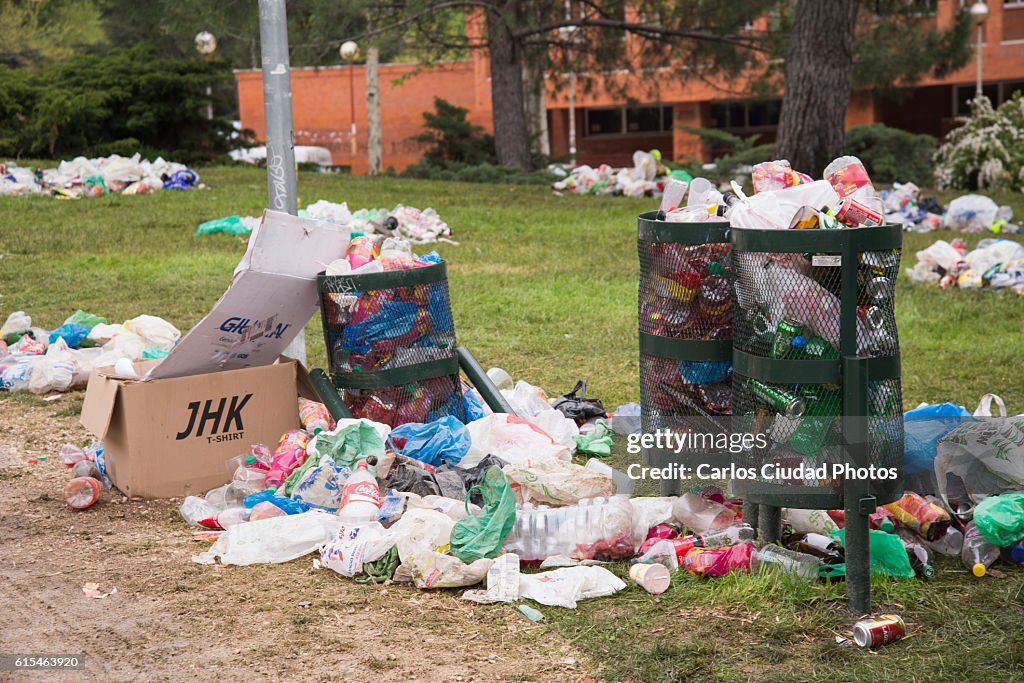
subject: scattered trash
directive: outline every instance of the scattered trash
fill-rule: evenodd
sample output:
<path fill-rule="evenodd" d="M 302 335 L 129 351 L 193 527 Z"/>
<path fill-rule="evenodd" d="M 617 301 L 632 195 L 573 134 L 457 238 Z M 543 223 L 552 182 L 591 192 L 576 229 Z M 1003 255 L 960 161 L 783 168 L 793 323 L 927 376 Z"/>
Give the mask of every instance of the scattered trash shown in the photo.
<path fill-rule="evenodd" d="M 661 154 L 659 150 L 642 151 L 638 150 L 633 153 L 633 167 L 616 169 L 604 163 L 595 168 L 588 165 L 582 165 L 572 168 L 562 165 L 549 165 L 548 171 L 563 177 L 551 185 L 557 193 L 568 191 L 578 194 L 597 195 L 620 195 L 636 197 L 660 193 L 670 179 L 687 182 L 692 178 L 683 171 L 669 171 L 661 162 Z"/>
<path fill-rule="evenodd" d="M 455 244 L 450 238 L 452 234 L 451 228 L 442 220 L 434 209 L 428 208 L 423 210 L 399 204 L 389 211 L 383 208 L 371 209 L 362 208 L 353 212 L 349 210 L 347 203 L 335 203 L 321 199 L 300 210 L 299 215 L 337 224 L 366 235 L 379 235 L 385 237 L 401 237 L 416 245 L 440 241 Z"/>
<path fill-rule="evenodd" d="M 68 506 L 76 510 L 83 510 L 89 508 L 99 500 L 101 495 L 103 486 L 99 479 L 92 476 L 76 476 L 65 485 L 62 496 Z"/>
<path fill-rule="evenodd" d="M 127 195 L 146 194 L 162 190 L 183 190 L 206 187 L 199 182 L 198 174 L 181 164 L 167 161 L 161 158 L 151 161 L 142 159 L 140 153 L 127 158 L 116 155 L 91 159 L 79 157 L 69 161 L 61 161 L 55 169 L 30 169 L 0 164 L 0 195 L 46 194 L 66 198 L 95 197 L 110 193 L 118 193 Z"/>
<path fill-rule="evenodd" d="M 913 282 L 938 285 L 944 289 L 956 288 L 965 289 L 1008 289 L 1024 296 L 1024 245 L 1011 240 L 990 238 L 981 240 L 973 251 L 967 252 L 962 240 L 956 240 L 952 243 L 940 240 L 916 254 L 918 261 L 913 268 L 906 268 L 906 274 Z"/>
<path fill-rule="evenodd" d="M 517 608 L 517 610 L 530 620 L 534 622 L 541 622 L 544 618 L 543 614 L 539 611 L 525 604 L 520 604 Z"/>
<path fill-rule="evenodd" d="M 197 237 L 201 235 L 220 233 L 224 233 L 232 235 L 248 235 L 259 226 L 260 219 L 252 216 L 246 216 L 242 217 L 235 215 L 204 222 L 199 225 L 194 236 Z"/>
<path fill-rule="evenodd" d="M 99 590 L 100 583 L 87 583 L 82 585 L 82 590 L 88 600 L 100 599 L 104 599 L 117 593 L 117 589 L 116 586 L 111 588 L 109 592 L 104 593 Z"/>

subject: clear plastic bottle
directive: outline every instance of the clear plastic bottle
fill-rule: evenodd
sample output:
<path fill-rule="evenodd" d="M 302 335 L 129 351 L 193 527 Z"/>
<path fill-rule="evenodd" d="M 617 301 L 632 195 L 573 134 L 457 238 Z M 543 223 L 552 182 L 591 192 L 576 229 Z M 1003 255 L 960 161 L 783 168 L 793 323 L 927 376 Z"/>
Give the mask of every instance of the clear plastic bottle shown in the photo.
<path fill-rule="evenodd" d="M 60 452 L 60 458 L 63 464 L 68 467 L 72 467 L 77 463 L 86 459 L 86 454 L 83 449 L 73 444 L 68 443 L 63 446 Z"/>
<path fill-rule="evenodd" d="M 91 477 L 97 480 L 102 480 L 102 475 L 94 462 L 90 460 L 81 460 L 76 462 L 72 468 L 72 473 L 73 477 Z"/>
<path fill-rule="evenodd" d="M 401 270 L 408 269 L 415 267 L 415 256 L 409 241 L 402 239 L 389 237 L 384 240 L 380 250 L 380 260 L 385 271 Z"/>
<path fill-rule="evenodd" d="M 932 578 L 935 574 L 932 551 L 914 534 L 904 529 L 899 529 L 897 533 L 901 540 L 906 551 L 911 565 L 918 577 L 923 578 Z"/>
<path fill-rule="evenodd" d="M 673 517 L 680 523 L 685 525 L 691 532 L 699 534 L 728 527 L 736 521 L 735 514 L 727 507 L 719 503 L 708 500 L 696 494 L 688 492 L 678 498 L 674 504 L 672 510 Z"/>
<path fill-rule="evenodd" d="M 300 421 L 305 431 L 315 436 L 322 431 L 329 431 L 331 427 L 331 418 L 326 406 L 322 403 L 299 397 L 299 411 Z"/>
<path fill-rule="evenodd" d="M 924 546 L 936 553 L 948 556 L 958 556 L 961 554 L 964 542 L 964 534 L 959 530 L 952 526 L 946 529 L 945 534 L 935 541 L 928 541 L 924 539 L 919 539 Z"/>
<path fill-rule="evenodd" d="M 813 580 L 817 578 L 821 562 L 818 558 L 807 554 L 794 551 L 776 545 L 770 544 L 761 548 L 754 557 L 752 563 L 752 570 L 761 572 L 770 571 L 777 571 L 802 580 Z"/>
<path fill-rule="evenodd" d="M 357 524 L 375 521 L 378 517 L 382 501 L 379 486 L 375 478 L 370 474 L 366 460 L 362 460 L 358 464 L 354 473 L 349 477 L 344 486 L 340 505 L 339 516 L 343 524 Z"/>
<path fill-rule="evenodd" d="M 65 485 L 62 495 L 66 503 L 72 508 L 78 510 L 83 510 L 91 506 L 99 500 L 102 492 L 102 485 L 100 481 L 91 477 L 77 477 L 72 479 Z"/>
<path fill-rule="evenodd" d="M 558 508 L 525 504 L 517 508 L 515 523 L 504 544 L 504 551 L 518 555 L 523 563 L 538 562 L 556 555 L 563 555 L 576 559 L 618 560 L 631 558 L 634 553 L 632 534 L 633 509 L 628 499 L 616 496 L 611 498 L 600 497 L 582 500 L 576 505 Z"/>
<path fill-rule="evenodd" d="M 794 531 L 806 533 L 813 532 L 826 536 L 830 536 L 832 532 L 839 528 L 825 510 L 811 510 L 791 508 L 787 508 L 782 511 L 782 517 L 792 526 Z"/>
<path fill-rule="evenodd" d="M 1000 556 L 1000 548 L 989 542 L 976 527 L 972 521 L 966 528 L 961 556 L 962 564 L 978 578 L 985 576 L 988 569 Z"/>
<path fill-rule="evenodd" d="M 238 525 L 249 521 L 251 510 L 240 506 L 232 506 L 216 514 L 215 519 L 216 525 L 225 530 Z"/>
<path fill-rule="evenodd" d="M 734 544 L 753 540 L 755 537 L 755 531 L 749 524 L 743 523 L 735 523 L 723 529 L 703 534 L 698 535 L 695 540 L 696 547 L 715 548 L 729 546 Z"/>
<path fill-rule="evenodd" d="M 1020 564 L 1024 564 L 1024 540 L 1021 540 L 1008 547 L 1002 549 L 1001 553 L 1001 557 L 1007 562 L 1020 565 Z"/>

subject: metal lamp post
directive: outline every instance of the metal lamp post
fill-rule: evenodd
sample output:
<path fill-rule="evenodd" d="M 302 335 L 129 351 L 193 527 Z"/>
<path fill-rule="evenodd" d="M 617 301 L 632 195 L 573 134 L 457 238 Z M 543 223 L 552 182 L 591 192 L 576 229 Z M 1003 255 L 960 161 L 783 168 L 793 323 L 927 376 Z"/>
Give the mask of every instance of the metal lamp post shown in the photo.
<path fill-rule="evenodd" d="M 976 79 L 976 92 L 975 96 L 977 100 L 983 95 L 982 84 L 982 50 L 984 25 L 989 15 L 989 11 L 985 2 L 981 0 L 977 0 L 969 9 L 970 16 L 977 29 L 976 58 L 976 66 L 977 70 Z"/>
<path fill-rule="evenodd" d="M 350 108 L 350 114 L 351 126 L 350 131 L 351 143 L 351 154 L 354 164 L 357 153 L 357 141 L 356 137 L 357 133 L 354 102 L 354 61 L 359 57 L 359 46 L 353 41 L 346 41 L 341 46 L 339 50 L 339 54 L 341 58 L 349 63 Z"/>
<path fill-rule="evenodd" d="M 214 35 L 207 31 L 202 31 L 196 35 L 194 41 L 196 50 L 203 58 L 204 62 L 208 63 L 217 46 L 217 41 Z M 206 119 L 213 121 L 212 92 L 211 86 L 207 84 L 206 89 L 207 102 L 206 109 Z"/>

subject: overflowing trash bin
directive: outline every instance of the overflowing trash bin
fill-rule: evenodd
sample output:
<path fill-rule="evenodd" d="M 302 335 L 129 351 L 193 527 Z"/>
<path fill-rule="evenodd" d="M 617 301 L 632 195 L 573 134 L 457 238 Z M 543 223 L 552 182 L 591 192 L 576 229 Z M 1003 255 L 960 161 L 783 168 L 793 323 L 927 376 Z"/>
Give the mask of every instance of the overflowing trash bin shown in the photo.
<path fill-rule="evenodd" d="M 424 423 L 448 415 L 463 419 L 463 409 L 454 323 L 452 318 L 445 263 L 440 262 L 410 269 L 357 275 L 336 276 L 321 274 L 318 279 L 323 327 L 331 378 L 352 414 L 395 426 L 411 422 Z"/>

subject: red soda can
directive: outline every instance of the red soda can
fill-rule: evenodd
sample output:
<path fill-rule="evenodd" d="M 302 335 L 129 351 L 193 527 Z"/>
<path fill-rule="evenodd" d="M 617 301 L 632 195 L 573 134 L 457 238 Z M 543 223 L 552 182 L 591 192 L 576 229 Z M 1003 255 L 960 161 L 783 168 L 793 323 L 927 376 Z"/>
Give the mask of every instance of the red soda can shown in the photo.
<path fill-rule="evenodd" d="M 881 615 L 876 618 L 866 618 L 859 621 L 854 625 L 853 634 L 855 643 L 860 647 L 871 648 L 891 643 L 902 638 L 905 634 L 906 628 L 904 620 L 899 615 Z"/>
<path fill-rule="evenodd" d="M 851 227 L 868 226 L 870 227 L 882 225 L 883 219 L 883 214 L 856 200 L 851 197 L 844 198 L 836 211 L 835 218 L 840 222 Z"/>

